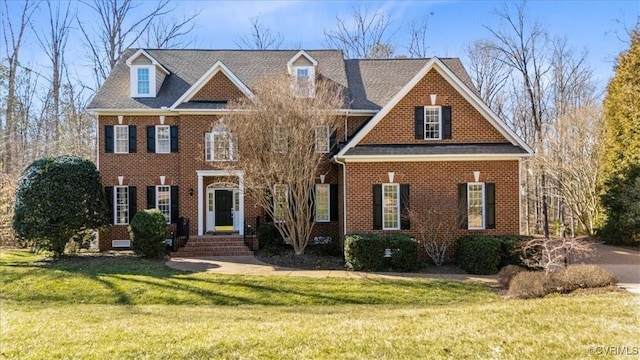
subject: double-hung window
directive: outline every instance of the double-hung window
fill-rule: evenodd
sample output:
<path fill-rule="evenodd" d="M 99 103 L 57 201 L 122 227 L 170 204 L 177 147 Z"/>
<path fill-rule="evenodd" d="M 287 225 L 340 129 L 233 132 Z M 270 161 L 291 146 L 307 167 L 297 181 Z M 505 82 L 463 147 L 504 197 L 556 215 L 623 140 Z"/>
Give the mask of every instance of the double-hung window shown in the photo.
<path fill-rule="evenodd" d="M 329 126 L 320 126 L 315 128 L 314 138 L 315 140 L 315 151 L 319 153 L 328 153 L 330 148 L 330 141 Z"/>
<path fill-rule="evenodd" d="M 150 92 L 150 83 L 149 68 L 138 68 L 137 71 L 137 94 L 140 95 L 148 95 Z"/>
<path fill-rule="evenodd" d="M 399 184 L 382 184 L 382 209 L 383 219 L 382 230 L 396 230 L 400 229 L 400 207 Z"/>
<path fill-rule="evenodd" d="M 236 152 L 235 137 L 228 130 L 225 129 L 221 130 L 215 130 L 205 134 L 205 157 L 206 161 L 232 161 L 236 160 Z"/>
<path fill-rule="evenodd" d="M 424 109 L 424 138 L 431 140 L 438 140 L 442 138 L 441 134 L 442 126 L 441 106 L 425 106 Z"/>
<path fill-rule="evenodd" d="M 315 187 L 315 222 L 330 222 L 330 184 L 316 184 Z"/>
<path fill-rule="evenodd" d="M 281 222 L 285 220 L 285 216 L 288 204 L 288 186 L 283 184 L 276 184 L 273 188 L 273 219 L 277 222 Z"/>
<path fill-rule="evenodd" d="M 485 200 L 484 196 L 485 192 L 485 183 L 467 183 L 467 196 L 468 218 L 467 217 L 468 225 L 468 229 L 485 229 Z"/>
<path fill-rule="evenodd" d="M 114 134 L 115 132 L 114 141 L 114 153 L 129 153 L 129 126 L 125 125 L 114 125 Z"/>
<path fill-rule="evenodd" d="M 171 190 L 170 186 L 159 185 L 161 186 L 156 186 L 156 207 L 165 217 L 168 224 L 171 220 Z"/>
<path fill-rule="evenodd" d="M 156 125 L 156 135 L 155 142 L 156 140 L 155 153 L 171 153 L 170 138 L 170 125 Z"/>
<path fill-rule="evenodd" d="M 116 225 L 127 225 L 129 221 L 129 190 L 128 186 L 114 186 L 114 199 L 113 203 L 115 208 L 114 209 L 115 216 L 114 223 Z"/>
<path fill-rule="evenodd" d="M 295 96 L 300 97 L 313 97 L 315 94 L 315 83 L 314 79 L 315 75 L 315 71 L 314 67 L 310 66 L 296 66 L 293 70 L 293 75 L 294 77 L 292 86 Z"/>

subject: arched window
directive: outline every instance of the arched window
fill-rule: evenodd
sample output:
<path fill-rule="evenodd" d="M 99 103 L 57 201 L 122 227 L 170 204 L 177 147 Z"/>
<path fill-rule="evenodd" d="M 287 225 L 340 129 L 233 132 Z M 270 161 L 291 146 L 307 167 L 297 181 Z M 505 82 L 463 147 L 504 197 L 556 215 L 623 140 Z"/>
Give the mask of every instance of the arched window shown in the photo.
<path fill-rule="evenodd" d="M 237 140 L 235 134 L 234 136 L 224 124 L 218 124 L 213 127 L 212 131 L 205 133 L 205 157 L 206 161 L 233 161 L 237 160 Z"/>

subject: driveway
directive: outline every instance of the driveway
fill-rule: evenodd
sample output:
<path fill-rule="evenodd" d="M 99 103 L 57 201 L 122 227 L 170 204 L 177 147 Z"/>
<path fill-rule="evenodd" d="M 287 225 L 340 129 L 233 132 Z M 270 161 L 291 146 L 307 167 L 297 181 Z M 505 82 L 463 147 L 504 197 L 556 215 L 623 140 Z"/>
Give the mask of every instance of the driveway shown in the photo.
<path fill-rule="evenodd" d="M 593 257 L 586 259 L 580 262 L 600 265 L 608 269 L 614 273 L 618 279 L 618 285 L 636 293 L 640 293 L 640 250 L 629 247 L 620 247 L 605 245 L 599 243 L 595 245 L 596 253 Z"/>

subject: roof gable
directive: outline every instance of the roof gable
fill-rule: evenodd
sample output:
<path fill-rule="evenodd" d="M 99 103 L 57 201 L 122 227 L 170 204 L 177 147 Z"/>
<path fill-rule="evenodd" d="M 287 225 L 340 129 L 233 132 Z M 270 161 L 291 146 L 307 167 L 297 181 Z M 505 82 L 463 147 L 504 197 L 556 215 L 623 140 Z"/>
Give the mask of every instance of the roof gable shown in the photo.
<path fill-rule="evenodd" d="M 143 49 L 139 49 L 139 50 L 129 57 L 127 59 L 125 62 L 129 67 L 136 65 L 136 61 L 141 57 L 145 57 L 148 61 L 158 69 L 162 71 L 167 75 L 171 73 L 161 64 L 152 56 L 148 52 Z"/>
<path fill-rule="evenodd" d="M 170 108 L 174 109 L 181 104 L 190 100 L 206 85 L 207 85 L 212 78 L 219 73 L 224 74 L 228 80 L 229 80 L 246 96 L 250 98 L 254 98 L 254 95 L 248 87 L 225 65 L 222 61 L 218 60 L 174 103 Z M 211 99 L 214 100 L 222 100 L 220 99 Z"/>
<path fill-rule="evenodd" d="M 429 71 L 433 69 L 439 73 L 442 77 L 506 139 L 512 144 L 521 147 L 525 150 L 527 154 L 533 154 L 533 150 L 488 107 L 473 90 L 466 86 L 462 80 L 457 76 L 439 59 L 434 57 L 427 62 L 417 74 L 397 92 L 367 124 L 356 134 L 335 157 L 341 157 L 361 142 L 369 132 L 376 127 L 376 126 L 426 75 Z"/>
<path fill-rule="evenodd" d="M 292 57 L 287 63 L 287 69 L 290 75 L 293 74 L 293 67 L 298 63 L 300 63 L 301 57 L 304 57 L 307 61 L 305 65 L 310 66 L 314 66 L 314 67 L 318 65 L 318 62 L 305 51 L 304 50 L 300 50 L 297 54 Z"/>

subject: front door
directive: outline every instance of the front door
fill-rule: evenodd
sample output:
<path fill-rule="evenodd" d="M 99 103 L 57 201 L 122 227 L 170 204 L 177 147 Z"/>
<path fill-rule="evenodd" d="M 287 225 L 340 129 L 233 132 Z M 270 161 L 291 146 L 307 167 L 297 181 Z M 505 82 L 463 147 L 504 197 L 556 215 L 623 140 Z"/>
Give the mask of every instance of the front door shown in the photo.
<path fill-rule="evenodd" d="M 215 232 L 231 232 L 234 230 L 233 215 L 233 207 L 234 209 L 233 200 L 233 191 L 227 190 L 222 190 L 216 189 L 214 198 L 215 206 Z"/>

